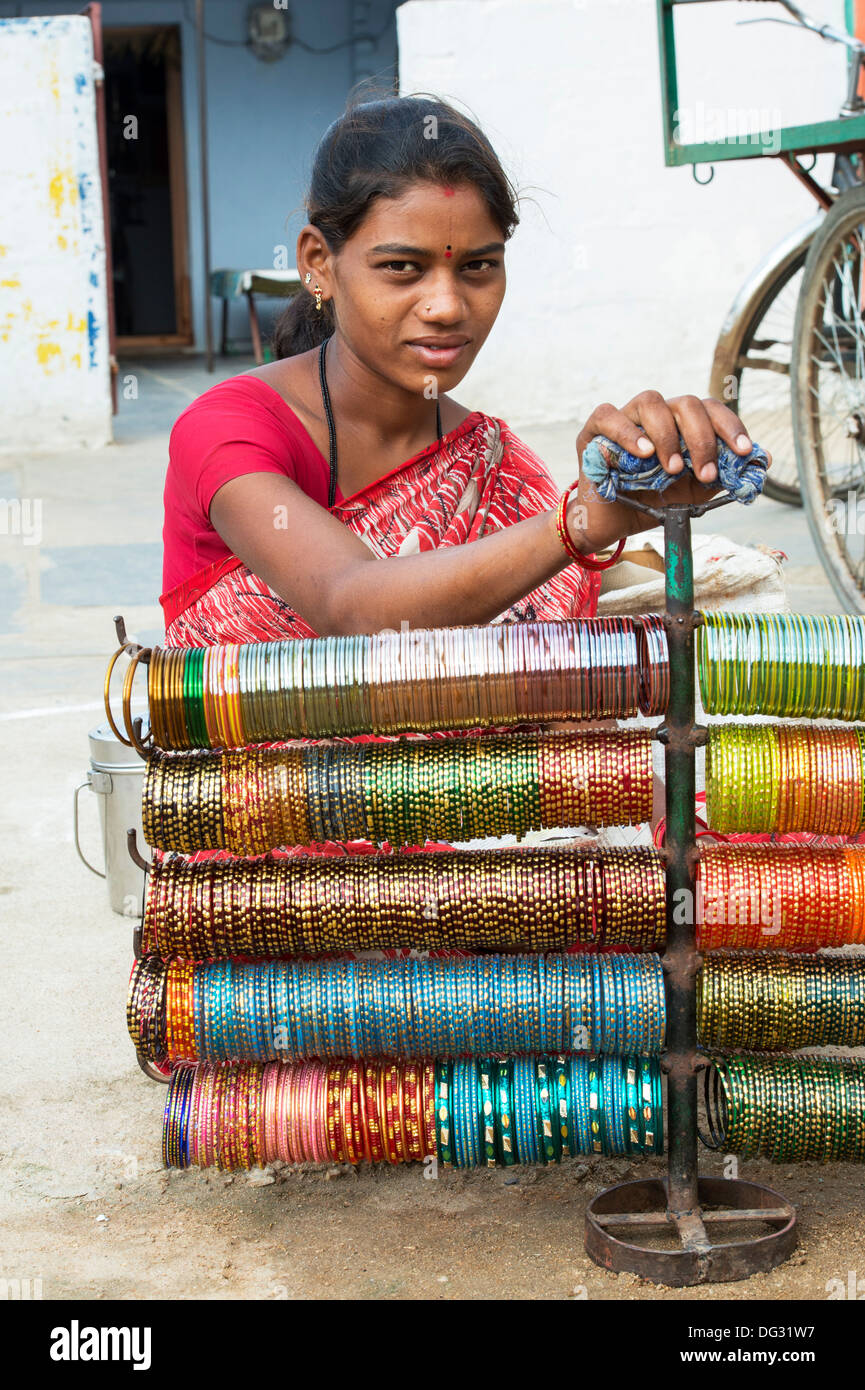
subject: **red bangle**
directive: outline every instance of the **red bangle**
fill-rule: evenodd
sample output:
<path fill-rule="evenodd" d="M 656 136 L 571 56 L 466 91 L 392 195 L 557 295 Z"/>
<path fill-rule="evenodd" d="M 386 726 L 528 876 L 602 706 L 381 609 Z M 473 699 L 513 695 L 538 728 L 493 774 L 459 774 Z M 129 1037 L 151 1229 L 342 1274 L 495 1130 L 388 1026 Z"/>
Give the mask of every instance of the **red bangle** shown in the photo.
<path fill-rule="evenodd" d="M 626 538 L 620 539 L 615 550 L 607 560 L 599 561 L 582 554 L 575 546 L 568 532 L 565 516 L 568 500 L 571 493 L 577 485 L 576 482 L 562 494 L 557 508 L 556 519 L 557 532 L 564 548 L 571 560 L 587 570 L 597 571 L 612 567 L 617 561 L 624 548 Z"/>

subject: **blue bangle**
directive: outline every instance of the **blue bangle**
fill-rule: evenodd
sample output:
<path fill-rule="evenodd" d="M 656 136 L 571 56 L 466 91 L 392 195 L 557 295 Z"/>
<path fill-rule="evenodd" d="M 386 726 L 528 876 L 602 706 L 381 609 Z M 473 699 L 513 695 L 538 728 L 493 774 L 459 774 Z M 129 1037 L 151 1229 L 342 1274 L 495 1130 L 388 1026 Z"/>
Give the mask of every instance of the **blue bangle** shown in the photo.
<path fill-rule="evenodd" d="M 533 1025 L 536 1008 L 535 990 L 537 977 L 534 965 L 534 957 L 522 956 L 521 961 L 522 991 L 521 1022 L 521 1038 L 520 1051 L 526 1053 L 533 1051 Z"/>
<path fill-rule="evenodd" d="M 249 1011 L 248 990 L 249 980 L 248 973 L 243 964 L 234 961 L 231 972 L 231 992 L 232 1026 L 233 1031 L 231 1051 L 232 1058 L 241 1061 L 247 1060 L 248 1050 L 248 1019 Z"/>
<path fill-rule="evenodd" d="M 567 1061 L 569 1084 L 570 1116 L 570 1127 L 572 1138 L 572 1150 L 574 1155 L 582 1154 L 586 1151 L 584 1146 L 585 1138 L 583 1114 L 583 1094 L 585 1059 L 581 1056 L 570 1056 Z"/>
<path fill-rule="evenodd" d="M 558 1127 L 561 1157 L 571 1157 L 576 1151 L 574 1140 L 570 1093 L 570 1077 L 567 1059 L 562 1055 L 557 1055 L 554 1060 L 553 1121 Z"/>
<path fill-rule="evenodd" d="M 305 1013 L 304 970 L 304 962 L 298 962 L 295 980 L 295 1028 L 299 1055 L 303 1056 L 306 1052 Z"/>
<path fill-rule="evenodd" d="M 628 1009 L 628 970 L 627 965 L 628 957 L 611 957 L 611 974 L 613 978 L 614 994 L 613 1008 L 615 1021 L 614 1026 L 614 1051 L 616 1055 L 623 1055 L 631 1050 L 627 1045 L 630 1031 Z"/>
<path fill-rule="evenodd" d="M 624 1068 L 624 1082 L 627 1092 L 627 1108 L 626 1129 L 624 1129 L 624 1145 L 628 1154 L 642 1154 L 642 1140 L 640 1132 L 640 1061 L 636 1058 L 627 1058 L 626 1068 Z"/>
<path fill-rule="evenodd" d="M 626 1057 L 604 1058 L 604 1091 L 607 1098 L 606 1111 L 608 1122 L 608 1134 L 612 1153 L 617 1156 L 625 1155 L 625 1130 L 624 1125 L 626 1105 L 626 1096 L 624 1080 Z"/>
<path fill-rule="evenodd" d="M 537 1005 L 536 1026 L 536 1035 L 533 1046 L 534 1051 L 545 1052 L 547 1045 L 547 1020 L 548 1014 L 546 993 L 547 989 L 547 973 L 544 954 L 538 954 L 535 960 L 535 973 Z"/>
<path fill-rule="evenodd" d="M 633 1046 L 634 1017 L 631 984 L 632 966 L 637 957 L 620 956 L 615 959 L 615 973 L 618 977 L 617 982 L 616 998 L 617 1030 L 618 1034 L 616 1052 L 621 1055 L 628 1055 L 639 1049 Z"/>
<path fill-rule="evenodd" d="M 615 1054 L 617 1050 L 617 1017 L 616 1008 L 615 977 L 611 963 L 611 958 L 605 955 L 601 959 L 603 1010 L 603 1043 L 600 1051 L 605 1054 Z"/>
<path fill-rule="evenodd" d="M 500 957 L 500 985 L 502 1004 L 499 1020 L 499 1035 L 500 1047 L 496 1049 L 507 1055 L 515 1053 L 516 979 L 515 957 L 510 956 Z"/>
<path fill-rule="evenodd" d="M 184 1168 L 189 1166 L 189 1124 L 191 1099 L 196 1072 L 195 1068 L 189 1068 L 184 1079 L 181 1097 L 181 1108 L 179 1128 L 178 1166 Z"/>
<path fill-rule="evenodd" d="M 570 1079 L 570 1103 L 573 1115 L 572 1128 L 574 1139 L 574 1154 L 591 1154 L 591 1141 L 588 1135 L 587 1104 L 587 1094 L 588 1064 L 586 1056 L 571 1056 L 568 1067 Z"/>
<path fill-rule="evenodd" d="M 468 1166 L 467 1153 L 467 1091 L 465 1071 L 465 1064 L 461 1059 L 453 1063 L 452 1080 L 452 1107 L 454 1146 L 454 1161 L 456 1167 L 461 1168 Z"/>
<path fill-rule="evenodd" d="M 451 1096 L 452 1092 L 451 1080 L 452 1076 L 452 1067 L 447 1061 L 440 1061 L 435 1064 L 435 1105 L 437 1152 L 439 1163 L 445 1168 L 454 1167 L 453 1133 Z"/>
<path fill-rule="evenodd" d="M 544 1041 L 544 1049 L 557 1056 L 567 1045 L 565 1038 L 564 973 L 564 959 L 560 952 L 547 957 L 545 963 L 547 998 L 547 1035 Z"/>
<path fill-rule="evenodd" d="M 472 1052 L 470 1029 L 472 1012 L 471 1007 L 471 996 L 470 961 L 466 958 L 458 959 L 456 972 L 457 978 L 458 1020 L 458 1050 L 460 1055 L 464 1056 Z"/>
<path fill-rule="evenodd" d="M 252 964 L 244 967 L 244 974 L 247 978 L 246 1001 L 247 1006 L 244 1031 L 246 1044 L 244 1060 L 248 1062 L 254 1062 L 259 1054 L 258 1041 L 259 1018 L 263 1020 L 264 1016 L 259 999 L 260 992 L 259 979 L 262 969 L 261 964 Z"/>
<path fill-rule="evenodd" d="M 193 1033 L 197 1057 L 201 1058 L 207 1055 L 202 1049 L 203 1040 L 203 999 L 201 965 L 194 965 L 193 970 Z"/>
<path fill-rule="evenodd" d="M 482 1116 L 482 1155 L 487 1167 L 495 1167 L 497 1154 L 496 1147 L 496 1135 L 493 1064 L 492 1059 L 484 1057 L 478 1061 L 478 1075 Z"/>
<path fill-rule="evenodd" d="M 543 1163 L 559 1162 L 561 1157 L 560 1137 L 557 1124 L 554 1124 L 551 1094 L 552 1080 L 552 1065 L 544 1055 L 536 1058 L 537 1127 L 539 1156 Z"/>
<path fill-rule="evenodd" d="M 480 1166 L 484 1160 L 484 1130 L 483 1099 L 481 1087 L 480 1068 L 477 1061 L 471 1060 L 465 1063 L 467 1076 L 466 1080 L 468 1127 L 468 1161 L 471 1166 Z"/>
<path fill-rule="evenodd" d="M 213 1056 L 216 1061 L 224 1060 L 225 1052 L 224 1038 L 225 1018 L 223 1003 L 223 992 L 224 962 L 217 962 L 212 976 L 213 1022 Z"/>
<path fill-rule="evenodd" d="M 296 1058 L 301 1055 L 301 1038 L 299 1016 L 299 972 L 297 964 L 292 961 L 290 971 L 286 979 L 285 1000 L 285 1022 L 291 1043 L 291 1053 Z"/>
<path fill-rule="evenodd" d="M 521 1163 L 532 1163 L 538 1160 L 537 1143 L 536 1093 L 535 1060 L 533 1056 L 525 1056 L 514 1059 L 515 1088 L 518 1147 L 518 1158 Z"/>
<path fill-rule="evenodd" d="M 171 1132 L 169 1122 L 179 1083 L 180 1068 L 176 1068 L 172 1074 L 166 1094 L 163 1115 L 162 1140 L 162 1158 L 163 1166 L 167 1168 L 174 1166 L 172 1161 L 173 1157 L 171 1141 Z"/>
<path fill-rule="evenodd" d="M 346 1016 L 347 994 L 345 986 L 345 963 L 337 960 L 333 965 L 323 966 L 326 973 L 325 1004 L 325 1030 L 326 1060 L 333 1060 L 346 1057 L 348 1053 L 346 1033 Z"/>
<path fill-rule="evenodd" d="M 592 992 L 590 998 L 591 1002 L 589 1018 L 590 1026 L 590 1034 L 589 1051 L 594 1054 L 601 1053 L 603 1041 L 603 990 L 601 964 L 601 957 L 595 952 L 591 957 L 592 981 Z"/>
<path fill-rule="evenodd" d="M 347 1014 L 348 1054 L 352 1059 L 359 1060 L 363 1055 L 360 1050 L 360 1037 L 359 1033 L 360 1023 L 358 1011 L 358 986 L 357 963 L 353 961 L 347 961 L 345 978 Z"/>
<path fill-rule="evenodd" d="M 591 1148 L 594 1153 L 605 1153 L 605 1133 L 603 1121 L 603 1090 L 599 1057 L 593 1056 L 588 1061 L 589 1106 L 590 1116 Z"/>
<path fill-rule="evenodd" d="M 396 996 L 396 983 L 394 978 L 393 961 L 388 959 L 380 971 L 383 978 L 383 987 L 385 1006 L 385 1043 L 387 1051 L 387 1056 L 393 1058 L 397 1056 L 399 1051 L 398 1038 L 398 1002 Z"/>
<path fill-rule="evenodd" d="M 356 985 L 358 1004 L 358 1054 L 363 1058 L 375 1056 L 372 1048 L 371 1024 L 373 1003 L 371 996 L 368 962 L 364 961 L 355 961 Z"/>
<path fill-rule="evenodd" d="M 652 1079 L 652 1088 L 654 1104 L 654 1112 L 655 1128 L 653 1136 L 653 1150 L 657 1155 L 664 1152 L 664 1123 L 661 1068 L 659 1060 L 652 1058 L 649 1063 L 649 1067 Z"/>
<path fill-rule="evenodd" d="M 504 1166 L 511 1166 L 516 1162 L 514 1112 L 512 1077 L 512 1062 L 505 1060 L 501 1060 L 495 1063 L 495 1106 L 497 1149 L 498 1158 Z"/>
<path fill-rule="evenodd" d="M 477 964 L 479 979 L 479 991 L 481 1003 L 480 1013 L 482 1038 L 482 1049 L 485 1054 L 496 1050 L 498 1044 L 495 1034 L 496 1002 L 500 997 L 498 989 L 498 974 L 500 957 L 496 955 L 489 957 L 477 957 Z"/>

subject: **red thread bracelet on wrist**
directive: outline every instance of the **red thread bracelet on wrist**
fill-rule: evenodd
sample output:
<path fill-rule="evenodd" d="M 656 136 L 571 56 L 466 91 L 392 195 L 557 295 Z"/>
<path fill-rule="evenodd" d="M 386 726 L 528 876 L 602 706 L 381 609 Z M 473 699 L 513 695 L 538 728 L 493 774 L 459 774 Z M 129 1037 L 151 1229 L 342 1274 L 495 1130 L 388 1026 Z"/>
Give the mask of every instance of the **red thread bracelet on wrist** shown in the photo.
<path fill-rule="evenodd" d="M 570 559 L 585 569 L 595 571 L 610 568 L 616 563 L 624 548 L 626 537 L 621 538 L 612 554 L 607 560 L 601 561 L 590 558 L 579 551 L 574 544 L 568 532 L 566 521 L 566 510 L 569 496 L 578 484 L 574 484 L 563 493 L 559 502 L 556 515 L 556 525 L 559 538 Z"/>

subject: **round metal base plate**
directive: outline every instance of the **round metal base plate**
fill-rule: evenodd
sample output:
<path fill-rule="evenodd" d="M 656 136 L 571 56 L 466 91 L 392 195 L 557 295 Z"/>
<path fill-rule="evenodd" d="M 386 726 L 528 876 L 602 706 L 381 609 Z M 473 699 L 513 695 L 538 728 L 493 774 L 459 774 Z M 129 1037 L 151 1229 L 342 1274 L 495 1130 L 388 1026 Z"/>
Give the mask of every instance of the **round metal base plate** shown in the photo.
<path fill-rule="evenodd" d="M 661 1285 L 683 1287 L 712 1282 L 733 1282 L 770 1269 L 783 1262 L 793 1252 L 797 1241 L 795 1208 L 773 1190 L 745 1181 L 705 1177 L 698 1178 L 699 1208 L 692 1213 L 668 1213 L 666 1182 L 656 1179 L 629 1182 L 611 1187 L 594 1198 L 587 1208 L 585 1250 L 596 1263 L 614 1272 L 633 1272 Z M 629 1236 L 645 1239 L 650 1231 L 670 1233 L 678 1237 L 680 1249 L 663 1249 L 631 1242 Z M 720 1238 L 725 1228 L 737 1227 L 737 1234 L 731 1242 L 716 1244 L 707 1230 Z M 771 1226 L 752 1236 L 738 1234 L 742 1225 Z"/>

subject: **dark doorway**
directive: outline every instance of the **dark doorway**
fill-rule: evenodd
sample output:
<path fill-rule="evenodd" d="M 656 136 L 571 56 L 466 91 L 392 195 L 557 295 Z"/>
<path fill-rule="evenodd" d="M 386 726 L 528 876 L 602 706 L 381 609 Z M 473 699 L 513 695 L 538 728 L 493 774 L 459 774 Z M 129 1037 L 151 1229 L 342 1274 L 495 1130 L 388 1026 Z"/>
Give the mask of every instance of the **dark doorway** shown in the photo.
<path fill-rule="evenodd" d="M 104 29 L 104 55 L 110 210 L 117 348 L 178 345 L 191 343 L 186 223 L 186 184 L 182 134 L 181 51 L 179 26 L 163 25 Z"/>

